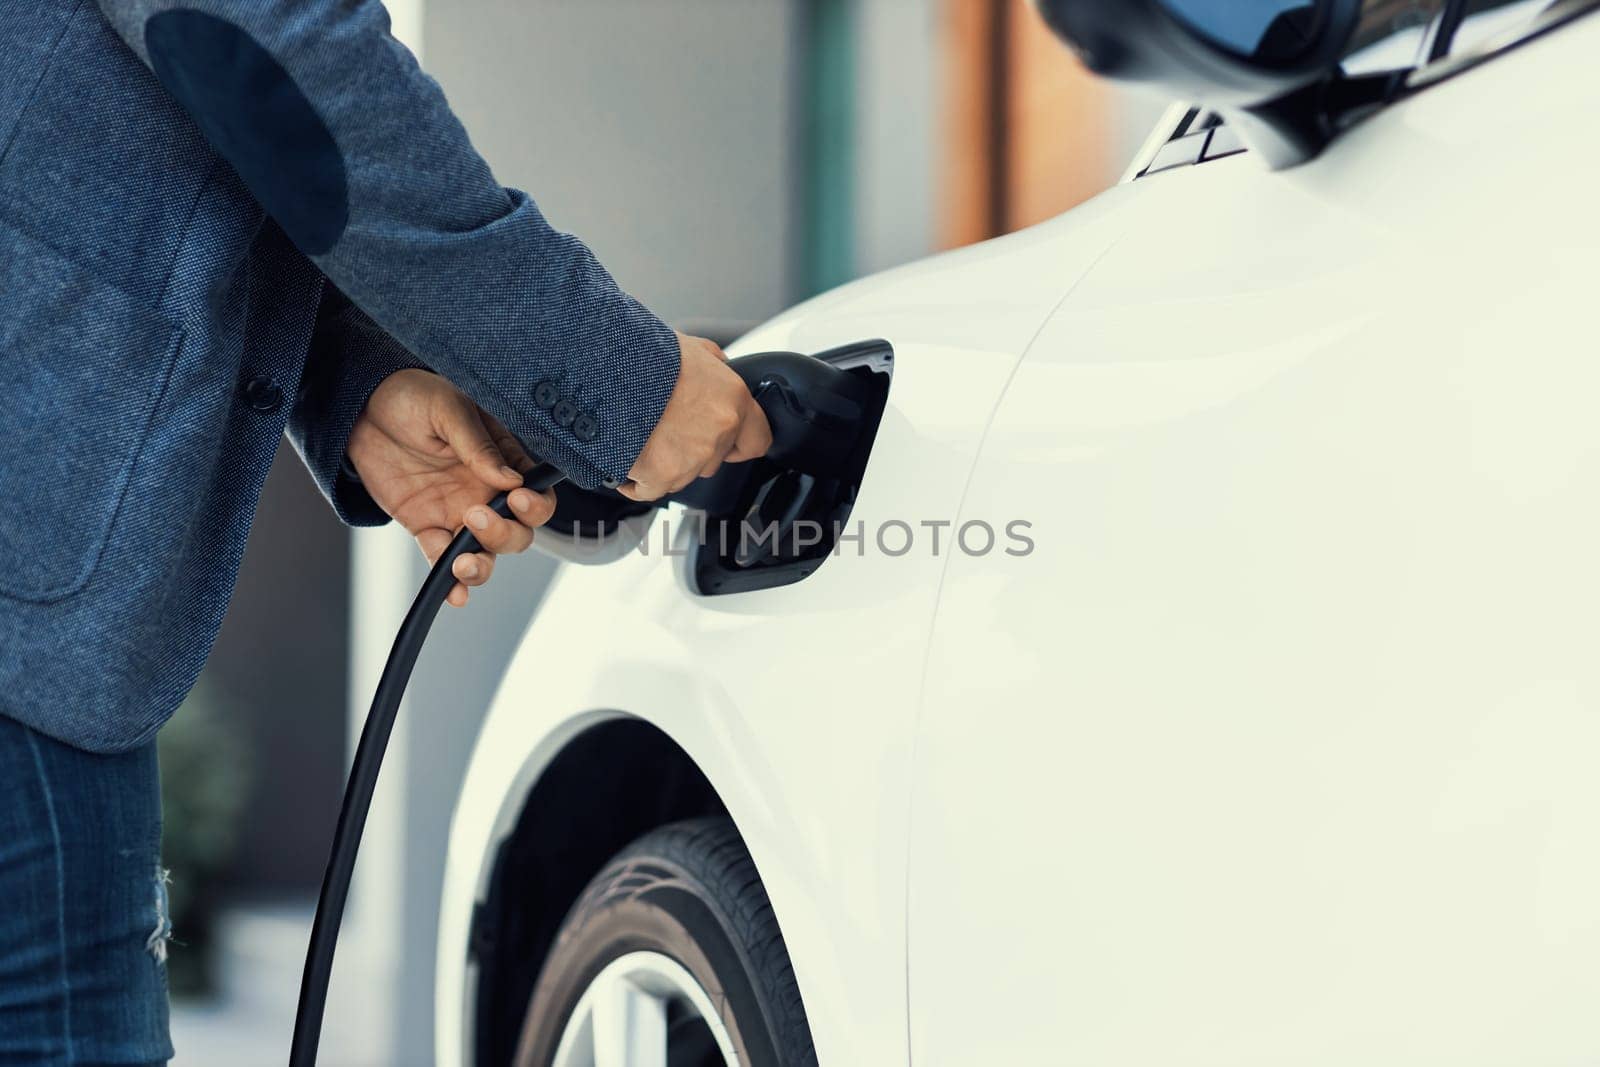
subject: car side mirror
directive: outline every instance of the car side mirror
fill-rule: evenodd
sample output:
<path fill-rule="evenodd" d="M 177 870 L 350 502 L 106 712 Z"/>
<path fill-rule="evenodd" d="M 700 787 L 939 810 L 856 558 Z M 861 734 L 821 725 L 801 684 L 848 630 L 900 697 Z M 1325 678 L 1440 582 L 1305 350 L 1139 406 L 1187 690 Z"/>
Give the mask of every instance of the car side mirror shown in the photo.
<path fill-rule="evenodd" d="M 1153 85 L 1189 101 L 1222 110 L 1248 144 L 1277 168 L 1305 160 L 1322 146 L 1301 107 L 1280 105 L 1337 74 L 1341 60 L 1359 22 L 1364 0 L 1034 0 L 1046 22 L 1092 70 L 1109 78 Z"/>

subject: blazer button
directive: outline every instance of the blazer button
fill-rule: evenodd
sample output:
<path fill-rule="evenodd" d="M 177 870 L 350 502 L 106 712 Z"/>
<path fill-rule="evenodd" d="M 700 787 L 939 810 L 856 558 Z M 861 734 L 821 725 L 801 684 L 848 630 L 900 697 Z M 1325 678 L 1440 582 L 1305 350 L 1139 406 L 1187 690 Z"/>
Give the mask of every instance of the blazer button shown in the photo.
<path fill-rule="evenodd" d="M 533 399 L 538 406 L 545 409 L 549 409 L 556 405 L 560 398 L 560 390 L 554 381 L 547 379 L 541 381 L 534 386 L 532 392 Z"/>
<path fill-rule="evenodd" d="M 244 400 L 253 410 L 264 413 L 275 412 L 282 405 L 283 395 L 281 388 L 270 379 L 264 376 L 254 376 L 246 382 L 242 391 Z"/>
<path fill-rule="evenodd" d="M 595 416 L 587 411 L 578 415 L 572 427 L 573 434 L 581 442 L 591 442 L 599 432 L 599 425 Z"/>
<path fill-rule="evenodd" d="M 564 399 L 557 402 L 552 409 L 552 417 L 557 424 L 564 428 L 572 427 L 578 415 L 578 408 L 569 400 Z"/>

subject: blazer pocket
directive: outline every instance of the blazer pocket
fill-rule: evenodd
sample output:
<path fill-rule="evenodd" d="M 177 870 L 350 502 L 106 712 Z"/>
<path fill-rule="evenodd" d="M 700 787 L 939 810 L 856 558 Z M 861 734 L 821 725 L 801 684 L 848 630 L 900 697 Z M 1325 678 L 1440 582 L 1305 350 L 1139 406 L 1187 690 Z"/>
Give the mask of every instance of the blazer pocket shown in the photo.
<path fill-rule="evenodd" d="M 0 220 L 0 475 L 0 595 L 37 603 L 60 601 L 85 587 L 100 557 L 182 341 L 183 329 L 151 307 L 96 276 L 93 272 Z"/>

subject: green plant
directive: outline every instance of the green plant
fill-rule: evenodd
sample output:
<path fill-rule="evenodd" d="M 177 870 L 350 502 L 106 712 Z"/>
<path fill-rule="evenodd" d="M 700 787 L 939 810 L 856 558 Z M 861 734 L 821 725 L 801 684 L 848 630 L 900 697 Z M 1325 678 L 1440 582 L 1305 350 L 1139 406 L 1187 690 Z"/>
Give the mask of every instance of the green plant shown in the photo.
<path fill-rule="evenodd" d="M 170 872 L 168 903 L 173 938 L 168 956 L 169 985 L 176 996 L 202 996 L 215 991 L 216 920 L 222 903 L 221 880 L 236 847 L 239 822 L 249 786 L 249 760 L 236 719 L 229 716 L 213 685 L 203 678 L 158 737 L 163 807 L 163 861 Z"/>

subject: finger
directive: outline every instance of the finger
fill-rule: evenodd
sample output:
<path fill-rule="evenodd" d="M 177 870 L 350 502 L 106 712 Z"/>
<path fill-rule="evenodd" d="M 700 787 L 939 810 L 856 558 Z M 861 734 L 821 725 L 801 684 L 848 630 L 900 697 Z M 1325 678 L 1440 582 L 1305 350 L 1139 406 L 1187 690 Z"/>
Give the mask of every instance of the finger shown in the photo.
<path fill-rule="evenodd" d="M 764 410 L 752 399 L 737 433 L 733 447 L 726 457 L 729 462 L 740 462 L 765 456 L 772 447 L 772 432 Z"/>
<path fill-rule="evenodd" d="M 459 403 L 450 404 L 437 416 L 439 433 L 457 456 L 473 474 L 485 483 L 500 489 L 508 489 L 521 485 L 522 477 L 509 463 L 509 459 L 491 437 L 476 406 L 462 396 Z"/>
<path fill-rule="evenodd" d="M 537 461 L 529 454 L 520 441 L 503 426 L 497 419 L 480 409 L 480 417 L 507 462 L 520 474 L 525 474 L 537 465 Z"/>
<path fill-rule="evenodd" d="M 466 553 L 456 559 L 452 566 L 452 572 L 460 583 L 468 587 L 481 586 L 489 580 L 494 569 L 495 554 L 487 553 Z"/>
<path fill-rule="evenodd" d="M 722 464 L 722 459 L 714 458 L 702 468 L 699 473 L 699 478 L 706 478 L 713 477 L 719 470 Z"/>
<path fill-rule="evenodd" d="M 455 585 L 447 596 L 446 602 L 453 607 L 459 608 L 464 607 L 467 603 L 469 598 L 468 589 L 459 583 Z"/>
<path fill-rule="evenodd" d="M 635 500 L 654 498 L 645 494 L 649 492 L 648 487 L 657 484 L 662 480 L 658 475 L 661 466 L 660 455 L 662 448 L 653 441 L 648 441 L 630 470 L 621 486 L 617 487 L 618 492 Z"/>
<path fill-rule="evenodd" d="M 643 485 L 635 481 L 627 481 L 617 488 L 617 492 L 628 499 L 638 502 L 649 502 L 659 499 L 662 494 L 663 490 Z"/>
<path fill-rule="evenodd" d="M 531 529 L 542 526 L 550 520 L 554 513 L 556 505 L 555 493 L 549 490 L 537 493 L 524 488 L 512 491 L 508 497 L 513 513 L 520 522 Z"/>
<path fill-rule="evenodd" d="M 485 506 L 479 505 L 467 509 L 466 523 L 482 547 L 497 554 L 514 554 L 525 550 L 532 543 L 533 533 L 531 529 L 519 522 L 501 517 Z"/>
<path fill-rule="evenodd" d="M 423 530 L 416 533 L 415 538 L 420 548 L 430 565 L 436 562 L 448 547 L 453 538 L 453 532 L 437 527 Z"/>

